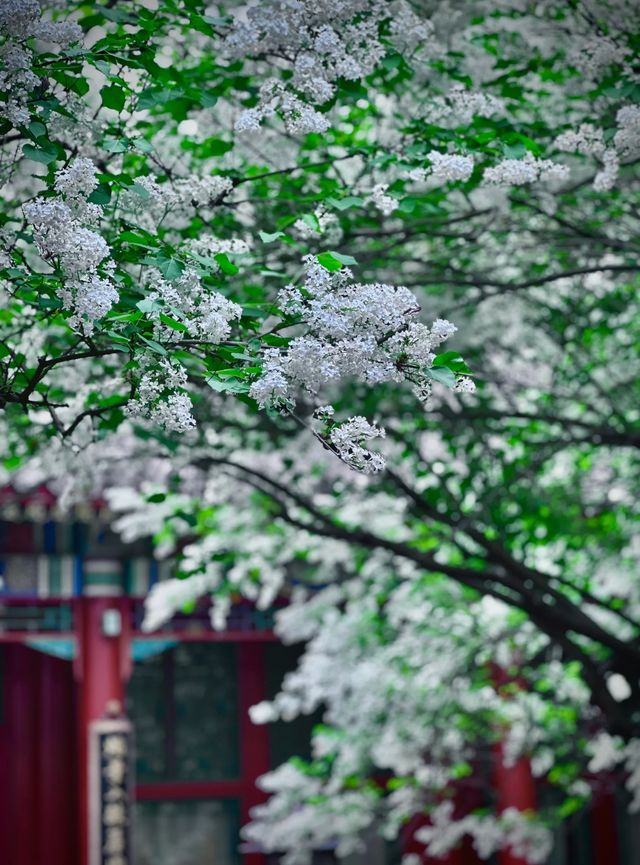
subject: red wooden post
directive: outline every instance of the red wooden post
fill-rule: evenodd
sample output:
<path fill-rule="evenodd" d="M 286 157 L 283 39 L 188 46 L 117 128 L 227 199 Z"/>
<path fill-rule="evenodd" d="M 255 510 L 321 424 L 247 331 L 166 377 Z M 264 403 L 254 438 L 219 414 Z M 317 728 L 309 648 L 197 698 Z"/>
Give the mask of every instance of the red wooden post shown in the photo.
<path fill-rule="evenodd" d="M 423 863 L 424 845 L 417 841 L 414 836 L 415 832 L 420 828 L 428 824 L 428 819 L 423 815 L 414 815 L 402 829 L 400 838 L 403 855 L 413 854 L 420 856 Z"/>
<path fill-rule="evenodd" d="M 38 789 L 39 807 L 38 839 L 39 849 L 38 862 L 45 862 L 49 865 L 77 865 L 77 855 L 75 782 L 76 773 L 75 758 L 75 720 L 71 664 L 65 660 L 41 654 L 39 658 L 40 665 L 40 708 L 38 745 L 39 781 Z"/>
<path fill-rule="evenodd" d="M 116 702 L 124 708 L 125 686 L 131 670 L 130 649 L 130 621 L 129 598 L 104 596 L 78 597 L 75 607 L 76 632 L 78 641 L 75 671 L 79 686 L 79 800 L 80 808 L 79 835 L 81 854 L 80 859 L 81 865 L 88 865 L 89 825 L 88 776 L 89 770 L 88 747 L 88 730 L 91 722 L 105 716 L 110 705 Z M 120 633 L 107 636 L 105 614 L 112 616 L 108 611 L 117 611 L 121 617 Z"/>
<path fill-rule="evenodd" d="M 620 861 L 620 848 L 618 834 L 618 820 L 614 793 L 610 790 L 604 790 L 595 794 L 590 815 L 590 824 L 592 845 L 593 865 L 617 865 Z"/>
<path fill-rule="evenodd" d="M 502 743 L 498 743 L 495 747 L 494 781 L 497 798 L 497 808 L 499 814 L 508 808 L 514 808 L 520 811 L 534 811 L 536 806 L 535 785 L 528 758 L 521 757 L 514 765 L 506 766 L 504 760 L 504 751 Z M 526 860 L 513 854 L 511 850 L 503 850 L 498 857 L 499 865 L 527 865 Z"/>
<path fill-rule="evenodd" d="M 265 649 L 263 643 L 239 643 L 238 649 L 240 729 L 242 786 L 243 790 L 240 803 L 241 817 L 241 825 L 246 825 L 250 820 L 250 809 L 264 801 L 267 796 L 255 786 L 257 778 L 269 770 L 269 751 L 268 730 L 265 725 L 254 725 L 249 718 L 249 708 L 266 698 Z M 266 857 L 258 853 L 250 853 L 243 856 L 243 865 L 266 865 Z"/>
<path fill-rule="evenodd" d="M 33 829 L 39 825 L 40 816 L 37 798 L 38 776 L 37 750 L 39 709 L 37 687 L 39 667 L 39 658 L 36 652 L 25 647 L 16 645 L 10 647 L 7 656 L 8 703 L 5 709 L 10 736 L 9 743 L 10 750 L 8 769 L 3 775 L 2 783 L 10 793 L 9 806 L 11 820 L 7 863 L 14 865 L 31 865 L 38 861 L 38 831 Z"/>

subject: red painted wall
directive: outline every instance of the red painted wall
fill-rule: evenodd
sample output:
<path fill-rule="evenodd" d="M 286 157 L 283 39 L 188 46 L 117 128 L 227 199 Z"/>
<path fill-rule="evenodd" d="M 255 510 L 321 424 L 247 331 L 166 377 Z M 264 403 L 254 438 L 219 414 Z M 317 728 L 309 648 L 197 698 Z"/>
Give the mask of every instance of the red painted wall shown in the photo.
<path fill-rule="evenodd" d="M 17 644 L 0 646 L 2 661 L 2 711 L 0 721 L 0 862 L 15 865 L 78 865 L 78 856 L 75 827 L 77 822 L 75 737 L 76 715 L 72 666 L 70 662 L 55 658 Z"/>

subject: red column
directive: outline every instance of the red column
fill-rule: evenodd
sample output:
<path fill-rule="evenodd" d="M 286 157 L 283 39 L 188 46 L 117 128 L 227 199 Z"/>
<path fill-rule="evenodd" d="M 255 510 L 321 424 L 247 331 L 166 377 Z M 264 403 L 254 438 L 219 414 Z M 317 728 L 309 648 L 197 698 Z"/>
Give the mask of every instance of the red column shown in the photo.
<path fill-rule="evenodd" d="M 81 855 L 80 859 L 81 865 L 88 865 L 88 829 L 89 825 L 88 804 L 88 731 L 91 721 L 104 717 L 110 704 L 116 701 L 123 708 L 126 682 L 131 672 L 129 599 L 121 597 L 92 597 L 77 598 L 75 609 L 75 626 L 78 644 L 75 666 L 79 695 L 79 803 L 80 807 L 79 836 Z M 118 610 L 121 615 L 121 633 L 107 637 L 103 632 L 103 614 L 108 610 Z"/>
<path fill-rule="evenodd" d="M 592 805 L 590 817 L 590 823 L 593 857 L 593 865 L 617 865 L 620 861 L 620 850 L 618 832 L 618 820 L 614 793 L 610 790 L 604 790 L 596 793 Z"/>
<path fill-rule="evenodd" d="M 38 751 L 39 785 L 38 789 L 39 805 L 39 815 L 37 836 L 39 853 L 37 861 L 51 865 L 77 865 L 77 805 L 75 796 L 76 762 L 76 726 L 73 683 L 71 665 L 68 661 L 42 654 L 40 658 L 40 705 Z"/>
<path fill-rule="evenodd" d="M 266 693 L 265 650 L 262 643 L 239 643 L 238 650 L 240 721 L 241 766 L 243 789 L 240 805 L 241 811 L 241 822 L 243 826 L 250 822 L 250 809 L 265 800 L 265 794 L 255 786 L 257 778 L 269 770 L 269 751 L 268 730 L 266 725 L 255 725 L 251 722 L 248 712 L 249 708 L 265 699 Z M 243 865 L 266 865 L 266 856 L 256 853 L 243 855 Z"/>
<path fill-rule="evenodd" d="M 1 770 L 2 779 L 1 783 L 9 794 L 10 834 L 8 841 L 7 862 L 13 865 L 32 865 L 38 861 L 38 824 L 41 816 L 38 809 L 38 768 L 37 757 L 39 701 L 38 687 L 39 667 L 38 653 L 23 646 L 16 645 L 8 647 L 6 662 L 7 687 L 6 723 L 9 733 L 9 761 Z"/>
<path fill-rule="evenodd" d="M 0 678 L 0 686 L 3 690 L 2 717 L 0 721 L 0 862 L 4 865 L 77 865 L 77 823 L 75 807 L 75 731 L 71 666 L 67 661 L 52 657 L 22 645 L 11 644 L 0 646 L 3 661 L 3 674 Z"/>
<path fill-rule="evenodd" d="M 521 758 L 512 766 L 506 766 L 504 762 L 503 745 L 499 742 L 495 747 L 494 781 L 497 798 L 497 804 L 498 814 L 509 808 L 515 808 L 520 811 L 534 811 L 536 806 L 535 785 L 528 758 Z M 513 854 L 509 849 L 500 853 L 498 857 L 499 865 L 527 865 L 526 860 Z"/>

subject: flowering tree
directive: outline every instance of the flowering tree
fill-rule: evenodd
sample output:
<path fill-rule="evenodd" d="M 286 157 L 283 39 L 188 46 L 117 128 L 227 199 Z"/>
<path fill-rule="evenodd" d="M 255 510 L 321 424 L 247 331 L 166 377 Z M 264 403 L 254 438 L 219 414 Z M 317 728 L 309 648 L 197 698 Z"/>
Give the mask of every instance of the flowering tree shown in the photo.
<path fill-rule="evenodd" d="M 154 589 L 147 603 L 150 630 L 201 594 L 211 594 L 213 626 L 221 627 L 238 592 L 266 607 L 282 592 L 293 600 L 277 619 L 283 640 L 307 642 L 302 660 L 273 703 L 254 708 L 257 723 L 325 708 L 311 763 L 294 761 L 263 779 L 271 796 L 247 834 L 300 863 L 318 843 L 337 839 L 339 855 L 353 850 L 370 824 L 392 838 L 414 813 L 431 815 L 417 837 L 436 856 L 470 834 L 482 857 L 509 846 L 535 864 L 548 857 L 551 824 L 580 808 L 601 782 L 598 771 L 623 766 L 634 797 L 640 781 L 640 614 L 634 522 L 637 485 L 637 207 L 640 116 L 635 3 L 391 2 L 361 0 L 258 3 L 248 10 L 207 7 L 197 0 L 64 7 L 44 14 L 33 0 L 2 5 L 4 188 L 0 392 L 4 409 L 4 463 L 8 479 L 25 485 L 46 477 L 66 502 L 103 491 L 126 539 L 155 532 L 159 555 L 178 554 L 178 577 Z M 560 793 L 555 806 L 535 815 L 454 810 L 451 799 L 462 778 L 482 772 L 488 750 L 499 740 L 508 763 L 526 754 L 534 771 Z"/>

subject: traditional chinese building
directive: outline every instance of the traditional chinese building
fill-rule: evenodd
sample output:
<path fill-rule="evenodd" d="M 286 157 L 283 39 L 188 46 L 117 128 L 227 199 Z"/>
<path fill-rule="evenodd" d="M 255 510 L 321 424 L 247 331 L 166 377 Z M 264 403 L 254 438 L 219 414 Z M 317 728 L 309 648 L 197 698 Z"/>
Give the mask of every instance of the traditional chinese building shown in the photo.
<path fill-rule="evenodd" d="M 180 615 L 153 636 L 141 631 L 143 597 L 154 582 L 165 577 L 145 543 L 125 546 L 108 530 L 108 515 L 99 503 L 62 518 L 50 493 L 43 489 L 22 498 L 7 489 L 0 494 L 0 865 L 275 865 L 278 859 L 240 846 L 239 830 L 262 795 L 254 784 L 257 777 L 293 754 L 306 755 L 311 720 L 257 727 L 249 722 L 248 707 L 275 694 L 284 674 L 295 662 L 295 651 L 280 645 L 273 636 L 270 616 L 242 603 L 234 607 L 225 633 L 211 630 L 205 604 L 188 615 Z M 559 840 L 550 865 L 639 865 L 640 833 L 637 823 L 624 816 L 613 784 L 598 797 L 590 815 L 577 817 Z M 526 761 L 505 770 L 498 752 L 490 782 L 499 807 L 533 808 L 542 791 L 535 789 Z M 350 859 L 347 865 L 397 865 L 403 850 L 377 842 L 364 857 Z M 479 861 L 470 849 L 462 849 L 437 862 L 453 865 L 475 865 Z M 506 852 L 496 861 L 501 865 L 523 865 L 518 858 Z M 334 861 L 331 851 L 318 851 L 317 865 Z"/>

